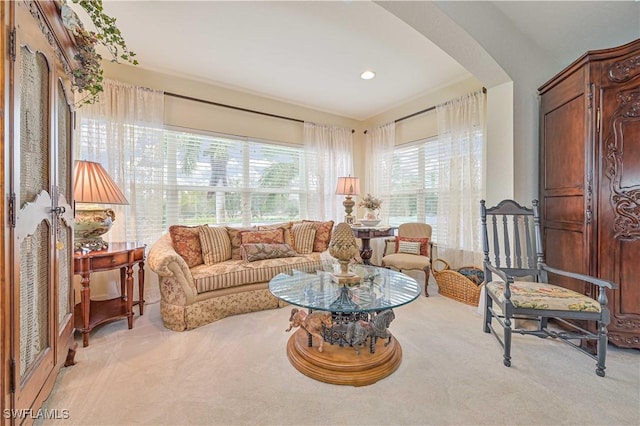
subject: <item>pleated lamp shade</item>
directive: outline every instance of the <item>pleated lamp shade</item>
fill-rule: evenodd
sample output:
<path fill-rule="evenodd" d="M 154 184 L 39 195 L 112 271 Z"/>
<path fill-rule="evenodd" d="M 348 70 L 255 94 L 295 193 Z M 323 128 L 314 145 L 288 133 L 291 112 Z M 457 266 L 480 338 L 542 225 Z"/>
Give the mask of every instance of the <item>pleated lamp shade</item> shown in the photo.
<path fill-rule="evenodd" d="M 121 204 L 126 205 L 130 203 L 129 202 L 114 181 L 102 166 L 98 162 L 82 161 L 76 161 L 74 173 L 74 198 L 77 203 Z"/>
<path fill-rule="evenodd" d="M 355 177 L 347 176 L 349 177 L 339 177 L 336 189 L 336 195 L 359 195 L 360 193 L 359 182 L 359 178 Z"/>

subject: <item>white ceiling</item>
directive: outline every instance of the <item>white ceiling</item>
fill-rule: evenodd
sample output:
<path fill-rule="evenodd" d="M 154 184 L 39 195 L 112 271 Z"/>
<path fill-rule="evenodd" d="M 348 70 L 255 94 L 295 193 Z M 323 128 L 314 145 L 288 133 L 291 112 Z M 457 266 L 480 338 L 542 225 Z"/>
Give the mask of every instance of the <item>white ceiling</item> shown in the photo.
<path fill-rule="evenodd" d="M 104 0 L 104 11 L 115 18 L 129 48 L 136 53 L 141 67 L 249 92 L 346 117 L 362 120 L 416 97 L 471 76 L 466 70 L 421 34 L 375 3 L 367 1 L 120 1 Z M 512 2 L 490 2 L 514 25 L 559 63 L 567 64 L 589 49 L 614 46 L 638 37 L 638 2 Z M 375 80 L 360 80 L 359 74 L 369 68 L 377 73 Z M 635 36 L 622 29 L 630 27 L 635 31 Z M 86 16 L 78 12 L 84 22 L 88 22 Z M 622 40 L 609 45 L 616 37 Z"/>

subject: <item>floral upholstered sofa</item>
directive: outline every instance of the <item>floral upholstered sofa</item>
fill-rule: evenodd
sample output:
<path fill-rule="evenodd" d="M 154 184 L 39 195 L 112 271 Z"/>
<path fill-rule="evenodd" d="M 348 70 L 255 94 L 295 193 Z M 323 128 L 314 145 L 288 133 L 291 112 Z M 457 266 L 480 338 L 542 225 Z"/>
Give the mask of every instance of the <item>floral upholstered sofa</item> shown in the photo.
<path fill-rule="evenodd" d="M 322 268 L 333 229 L 333 221 L 297 221 L 278 224 L 240 228 L 236 227 L 199 225 L 194 227 L 175 225 L 151 247 L 147 260 L 151 270 L 158 274 L 161 298 L 160 312 L 165 327 L 177 331 L 189 330 L 232 315 L 280 307 L 282 303 L 269 292 L 268 283 L 276 274 L 298 270 L 312 271 Z"/>

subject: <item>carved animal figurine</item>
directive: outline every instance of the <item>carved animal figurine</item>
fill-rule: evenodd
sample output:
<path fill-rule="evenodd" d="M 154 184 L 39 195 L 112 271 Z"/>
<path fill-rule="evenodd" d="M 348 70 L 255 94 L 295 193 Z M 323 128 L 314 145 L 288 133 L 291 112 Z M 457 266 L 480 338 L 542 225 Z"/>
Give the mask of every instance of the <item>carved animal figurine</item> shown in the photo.
<path fill-rule="evenodd" d="M 77 343 L 74 343 L 72 347 L 69 348 L 66 359 L 64 365 L 65 367 L 72 366 L 76 364 L 74 359 L 76 354 L 77 347 Z"/>
<path fill-rule="evenodd" d="M 388 339 L 384 346 L 387 346 L 391 341 L 392 335 L 388 329 L 389 325 L 395 318 L 394 311 L 390 309 L 381 312 L 372 317 L 371 321 L 367 321 L 361 320 L 350 323 L 347 328 L 346 335 L 346 340 L 351 344 L 358 355 L 360 355 L 359 346 L 366 343 L 368 337 L 370 340 L 370 352 L 375 353 L 375 339 L 380 338 L 384 338 Z"/>
<path fill-rule="evenodd" d="M 295 327 L 299 327 L 305 330 L 309 334 L 318 338 L 319 342 L 318 352 L 323 352 L 323 347 L 324 339 L 321 333 L 322 331 L 323 325 L 328 328 L 331 328 L 333 324 L 331 314 L 330 312 L 320 311 L 315 311 L 310 314 L 292 307 L 289 327 L 284 331 L 289 332 Z"/>

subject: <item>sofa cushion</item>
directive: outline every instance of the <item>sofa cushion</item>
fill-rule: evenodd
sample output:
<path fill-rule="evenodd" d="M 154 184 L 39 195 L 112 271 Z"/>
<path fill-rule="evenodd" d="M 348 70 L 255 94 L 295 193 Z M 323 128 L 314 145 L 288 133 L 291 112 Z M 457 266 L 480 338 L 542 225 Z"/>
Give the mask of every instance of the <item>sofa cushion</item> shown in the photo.
<path fill-rule="evenodd" d="M 230 238 L 232 255 L 231 258 L 233 260 L 241 260 L 241 253 L 240 251 L 242 242 L 241 241 L 241 232 L 253 230 L 254 231 L 258 229 L 255 227 L 231 227 L 227 226 L 226 228 Z"/>
<path fill-rule="evenodd" d="M 296 251 L 301 254 L 308 254 L 313 252 L 315 237 L 316 233 L 315 224 L 308 222 L 301 222 L 293 225 L 292 230 L 294 246 L 293 246 Z"/>
<path fill-rule="evenodd" d="M 225 227 L 214 227 L 206 226 L 199 229 L 200 242 L 202 249 L 202 256 L 205 264 L 214 264 L 231 259 L 231 242 L 227 231 Z"/>
<path fill-rule="evenodd" d="M 242 244 L 242 257 L 244 261 L 251 262 L 261 260 L 297 256 L 296 251 L 288 244 L 278 244 L 257 243 L 253 244 Z"/>
<path fill-rule="evenodd" d="M 400 242 L 404 241 L 411 242 L 416 242 L 420 243 L 420 255 L 430 257 L 429 248 L 429 238 L 420 238 L 406 237 L 398 236 L 394 238 L 396 242 L 395 252 L 398 253 L 399 249 Z"/>
<path fill-rule="evenodd" d="M 322 268 L 321 253 L 313 253 L 308 255 L 247 262 L 243 260 L 230 260 L 212 265 L 200 265 L 191 269 L 192 276 L 198 293 L 239 286 L 247 284 L 267 282 L 280 273 L 287 273 L 297 270 L 311 272 Z"/>
<path fill-rule="evenodd" d="M 275 229 L 267 230 L 243 231 L 240 234 L 241 240 L 241 244 L 253 244 L 257 243 L 276 244 L 284 244 L 284 234 L 283 229 L 279 228 Z"/>
<path fill-rule="evenodd" d="M 262 225 L 258 226 L 258 230 L 281 229 L 283 229 L 284 235 L 284 244 L 288 244 L 292 247 L 294 247 L 292 233 L 292 228 L 293 222 L 285 222 L 283 223 L 279 223 L 266 225 Z"/>
<path fill-rule="evenodd" d="M 334 221 L 329 221 L 324 222 L 318 221 L 303 221 L 305 222 L 314 223 L 316 230 L 316 235 L 315 235 L 313 251 L 316 252 L 322 252 L 327 250 L 331 239 Z"/>
<path fill-rule="evenodd" d="M 191 226 L 177 225 L 173 225 L 169 227 L 169 232 L 174 249 L 185 261 L 189 267 L 200 265 L 204 263 L 201 246 L 199 232 L 200 228 L 208 226 L 206 225 Z"/>

